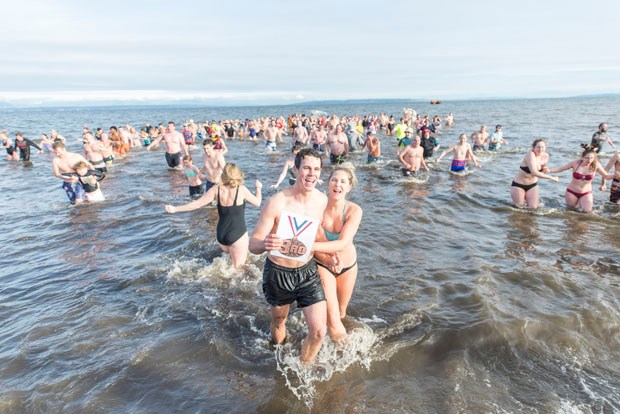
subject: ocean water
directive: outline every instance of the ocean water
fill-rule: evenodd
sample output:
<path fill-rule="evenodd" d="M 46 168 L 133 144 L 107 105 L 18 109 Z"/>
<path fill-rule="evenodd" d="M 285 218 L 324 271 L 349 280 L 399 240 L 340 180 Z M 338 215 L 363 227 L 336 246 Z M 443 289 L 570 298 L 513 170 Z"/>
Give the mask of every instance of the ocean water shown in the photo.
<path fill-rule="evenodd" d="M 448 172 L 449 160 L 432 167 L 428 177 L 414 182 L 400 177 L 392 138 L 382 136 L 384 163 L 366 167 L 364 154 L 352 155 L 360 185 L 349 196 L 365 210 L 355 242 L 358 249 L 359 276 L 349 310 L 350 341 L 340 349 L 327 339 L 313 368 L 300 368 L 297 358 L 305 327 L 302 314 L 293 310 L 288 322 L 290 340 L 284 347 L 269 346 L 269 308 L 261 293 L 263 256 L 251 256 L 245 269 L 233 271 L 215 241 L 216 210 L 210 207 L 184 214 L 165 215 L 163 205 L 187 202 L 187 185 L 181 174 L 167 170 L 163 150 L 148 152 L 138 149 L 116 164 L 102 185 L 105 203 L 70 207 L 57 179 L 52 176 L 51 156 L 34 154 L 30 165 L 0 160 L 0 229 L 0 413 L 107 413 L 111 412 L 268 413 L 620 413 L 620 211 L 594 183 L 595 210 L 589 215 L 565 209 L 563 194 L 571 174 L 562 172 L 560 182 L 540 181 L 542 208 L 530 213 L 510 206 L 509 185 L 534 137 L 545 137 L 552 168 L 578 158 L 580 142 L 587 143 L 600 122 L 609 122 L 610 136 L 620 144 L 620 97 L 443 102 L 434 106 L 420 102 L 228 108 L 73 108 L 0 110 L 0 129 L 20 130 L 33 139 L 53 128 L 67 137 L 69 150 L 80 150 L 78 136 L 84 123 L 92 128 L 173 121 L 256 117 L 318 110 L 339 114 L 389 113 L 398 118 L 406 106 L 426 115 L 454 113 L 455 125 L 438 136 L 443 146 L 457 142 L 458 133 L 502 123 L 508 143 L 501 152 L 480 154 L 481 168 L 461 177 Z M 289 152 L 288 138 L 277 154 L 266 155 L 261 144 L 232 141 L 226 158 L 243 168 L 250 189 L 257 178 L 267 187 L 275 181 Z M 245 210 L 249 230 L 253 229 L 260 211 L 250 206 Z M 202 166 L 200 151 L 194 151 L 196 164 Z"/>

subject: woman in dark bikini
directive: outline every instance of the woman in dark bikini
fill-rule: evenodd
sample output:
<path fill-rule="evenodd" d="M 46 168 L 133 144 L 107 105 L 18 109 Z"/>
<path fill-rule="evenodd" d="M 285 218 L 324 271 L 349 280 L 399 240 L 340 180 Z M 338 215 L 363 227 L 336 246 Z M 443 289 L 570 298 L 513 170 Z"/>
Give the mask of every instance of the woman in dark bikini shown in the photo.
<path fill-rule="evenodd" d="M 353 243 L 353 239 L 359 227 L 362 216 L 362 210 L 360 206 L 347 200 L 347 195 L 355 185 L 356 181 L 353 164 L 349 163 L 344 163 L 335 167 L 328 180 L 328 203 L 323 215 L 323 221 L 318 233 L 314 251 L 326 251 L 320 245 L 330 244 L 328 251 L 336 251 L 334 254 L 315 253 L 320 277 L 322 282 L 327 303 L 327 328 L 332 339 L 336 342 L 341 342 L 347 335 L 341 320 L 346 316 L 346 311 L 351 298 L 358 272 L 356 248 Z"/>
<path fill-rule="evenodd" d="M 532 145 L 532 150 L 527 153 L 521 162 L 518 173 L 512 182 L 511 187 L 511 195 L 513 203 L 518 207 L 522 207 L 527 206 L 527 208 L 534 209 L 538 208 L 539 202 L 539 191 L 537 185 L 538 178 L 543 178 L 552 180 L 558 182 L 559 178 L 555 176 L 551 176 L 546 174 L 550 170 L 546 167 L 550 156 L 545 152 L 546 148 L 546 142 L 542 139 L 535 139 Z"/>
<path fill-rule="evenodd" d="M 564 171 L 569 169 L 573 169 L 572 179 L 566 190 L 565 197 L 567 206 L 573 208 L 579 207 L 586 213 L 592 211 L 593 205 L 592 182 L 596 172 L 606 179 L 612 179 L 614 174 L 609 174 L 604 169 L 598 160 L 595 150 L 597 146 L 590 146 L 583 144 L 580 146 L 584 149 L 581 159 L 573 161 L 559 168 L 552 169 L 551 172 L 555 173 Z"/>
<path fill-rule="evenodd" d="M 259 208 L 261 202 L 261 191 L 262 185 L 260 181 L 256 180 L 256 195 L 252 194 L 248 188 L 243 185 L 244 173 L 234 164 L 227 162 L 221 176 L 221 183 L 212 187 L 200 198 L 185 205 L 176 207 L 167 204 L 165 208 L 168 213 L 173 213 L 191 211 L 209 204 L 216 199 L 219 218 L 216 233 L 217 240 L 222 250 L 230 254 L 232 262 L 234 268 L 238 269 L 244 265 L 248 255 L 249 239 L 245 222 L 245 201 Z"/>

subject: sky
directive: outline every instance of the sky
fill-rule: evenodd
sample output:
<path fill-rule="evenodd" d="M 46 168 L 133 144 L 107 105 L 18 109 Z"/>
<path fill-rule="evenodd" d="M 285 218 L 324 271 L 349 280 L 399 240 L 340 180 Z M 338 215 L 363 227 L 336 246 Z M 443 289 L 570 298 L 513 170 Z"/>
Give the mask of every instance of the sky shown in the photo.
<path fill-rule="evenodd" d="M 597 94 L 620 93 L 620 2 L 616 0 L 581 2 L 547 0 L 493 1 L 489 0 L 383 1 L 293 1 L 213 1 L 109 0 L 105 1 L 35 0 L 0 0 L 3 20 L 0 26 L 0 103 L 15 105 L 50 105 L 104 103 L 140 103 L 193 102 L 229 104 L 277 104 L 317 100 L 368 99 L 478 99 L 512 97 L 556 97 Z"/>

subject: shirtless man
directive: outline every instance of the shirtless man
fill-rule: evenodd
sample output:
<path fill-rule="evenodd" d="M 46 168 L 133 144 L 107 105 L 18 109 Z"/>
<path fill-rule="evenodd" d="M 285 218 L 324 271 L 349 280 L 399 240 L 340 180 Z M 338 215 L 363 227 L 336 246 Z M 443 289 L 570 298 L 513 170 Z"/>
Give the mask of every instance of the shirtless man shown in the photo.
<path fill-rule="evenodd" d="M 607 136 L 608 126 L 606 123 L 601 123 L 599 126 L 598 131 L 593 134 L 591 142 L 591 145 L 595 145 L 598 147 L 594 150 L 598 153 L 600 153 L 604 142 L 608 143 L 614 148 L 616 148 L 609 136 Z"/>
<path fill-rule="evenodd" d="M 333 132 L 327 136 L 326 144 L 327 154 L 329 154 L 331 164 L 339 164 L 345 161 L 348 156 L 349 150 L 348 140 L 346 135 L 343 131 L 342 125 L 337 124 Z"/>
<path fill-rule="evenodd" d="M 114 154 L 112 145 L 109 139 L 108 134 L 103 131 L 102 128 L 97 128 L 95 136 L 96 139 L 101 142 L 102 146 L 102 150 L 101 150 L 106 167 L 111 167 L 113 163 L 114 158 Z"/>
<path fill-rule="evenodd" d="M 265 147 L 268 152 L 272 152 L 277 150 L 276 141 L 278 138 L 279 133 L 277 128 L 273 122 L 270 122 L 267 128 L 265 128 L 264 133 L 265 143 Z"/>
<path fill-rule="evenodd" d="M 610 195 L 610 201 L 613 203 L 620 204 L 620 152 L 616 152 L 609 161 L 605 168 L 605 170 L 611 174 L 612 167 L 615 170 L 614 177 L 611 184 Z M 600 191 L 606 191 L 606 182 L 605 177 L 602 177 L 602 183 L 600 187 Z"/>
<path fill-rule="evenodd" d="M 425 169 L 428 173 L 429 169 L 424 160 L 424 148 L 420 145 L 421 139 L 417 134 L 411 144 L 407 146 L 401 151 L 398 154 L 398 158 L 403 166 L 401 170 L 404 176 L 417 176 L 421 167 Z"/>
<path fill-rule="evenodd" d="M 489 134 L 486 130 L 486 126 L 483 125 L 479 131 L 474 131 L 471 135 L 472 140 L 473 144 L 473 151 L 485 150 L 485 146 L 489 138 Z"/>
<path fill-rule="evenodd" d="M 203 167 L 200 171 L 204 176 L 205 182 L 205 193 L 213 186 L 219 183 L 221 175 L 226 164 L 223 154 L 221 152 L 214 149 L 212 140 L 205 140 L 203 146 L 205 154 Z"/>
<path fill-rule="evenodd" d="M 449 127 L 450 127 L 453 125 L 454 119 L 453 115 L 450 111 L 449 113 L 445 119 L 445 125 Z"/>
<path fill-rule="evenodd" d="M 459 137 L 459 143 L 450 147 L 442 152 L 440 156 L 437 158 L 436 162 L 439 163 L 442 157 L 451 152 L 455 154 L 451 166 L 451 172 L 457 172 L 464 171 L 467 165 L 467 160 L 470 158 L 479 169 L 480 167 L 475 157 L 471 147 L 469 143 L 467 143 L 467 135 L 463 132 Z"/>
<path fill-rule="evenodd" d="M 147 148 L 148 150 L 159 145 L 162 140 L 164 141 L 166 152 L 165 156 L 168 166 L 175 169 L 182 169 L 181 160 L 181 148 L 186 156 L 190 156 L 189 151 L 182 134 L 176 131 L 176 126 L 174 122 L 170 121 L 166 130 L 163 134 L 151 143 Z"/>
<path fill-rule="evenodd" d="M 61 141 L 57 141 L 52 145 L 52 149 L 56 156 L 52 161 L 53 175 L 63 180 L 62 188 L 64 189 L 69 199 L 72 204 L 79 204 L 85 201 L 85 193 L 84 189 L 80 183 L 73 166 L 82 161 L 86 163 L 89 169 L 93 169 L 93 166 L 79 154 L 66 151 L 65 145 Z"/>
<path fill-rule="evenodd" d="M 368 131 L 367 133 L 367 137 L 361 150 L 367 149 L 368 151 L 367 163 L 369 164 L 380 160 L 381 154 L 380 142 L 375 133 Z"/>
<path fill-rule="evenodd" d="M 308 145 L 309 137 L 308 132 L 306 128 L 303 124 L 302 122 L 298 122 L 296 127 L 293 132 L 293 145 L 300 145 L 304 147 Z"/>
<path fill-rule="evenodd" d="M 300 358 L 301 362 L 306 365 L 313 362 L 321 347 L 326 331 L 326 323 L 327 313 L 324 292 L 312 253 L 306 263 L 276 256 L 270 253 L 267 257 L 263 273 L 263 291 L 267 301 L 271 306 L 271 317 L 270 330 L 274 343 L 281 344 L 287 339 L 286 322 L 292 302 L 297 301 L 297 306 L 302 309 L 308 328 L 308 333 L 302 343 Z M 315 188 L 320 177 L 322 162 L 320 153 L 306 147 L 296 155 L 294 170 L 297 178 L 295 184 L 277 193 L 268 200 L 261 213 L 249 243 L 249 250 L 254 254 L 281 250 L 285 242 L 276 233 L 282 212 L 286 211 L 310 217 L 320 222 L 327 203 L 327 197 Z"/>
<path fill-rule="evenodd" d="M 99 141 L 95 140 L 94 136 L 90 132 L 86 132 L 83 136 L 83 144 L 84 156 L 92 165 L 94 169 L 104 173 L 107 172 L 106 163 L 105 164 L 103 153 L 102 154 L 103 144 Z"/>
<path fill-rule="evenodd" d="M 318 124 L 311 132 L 310 137 L 312 143 L 313 149 L 324 154 L 325 150 L 325 145 L 327 138 L 327 134 L 322 125 Z"/>

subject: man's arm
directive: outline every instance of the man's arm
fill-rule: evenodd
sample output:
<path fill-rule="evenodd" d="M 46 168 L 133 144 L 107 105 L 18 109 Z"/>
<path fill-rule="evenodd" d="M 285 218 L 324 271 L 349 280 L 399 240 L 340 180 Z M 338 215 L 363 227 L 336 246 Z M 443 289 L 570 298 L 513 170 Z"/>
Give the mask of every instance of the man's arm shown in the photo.
<path fill-rule="evenodd" d="M 278 194 L 277 194 L 268 200 L 260 215 L 253 233 L 249 241 L 249 251 L 254 254 L 261 254 L 267 251 L 278 250 L 282 244 L 282 240 L 275 234 L 270 233 L 279 216 L 282 209 L 279 200 Z"/>

